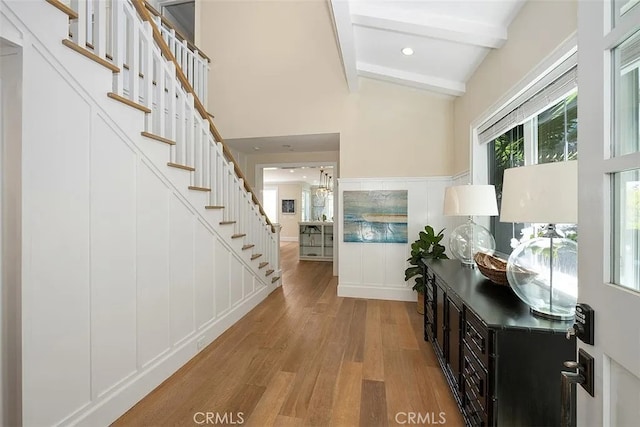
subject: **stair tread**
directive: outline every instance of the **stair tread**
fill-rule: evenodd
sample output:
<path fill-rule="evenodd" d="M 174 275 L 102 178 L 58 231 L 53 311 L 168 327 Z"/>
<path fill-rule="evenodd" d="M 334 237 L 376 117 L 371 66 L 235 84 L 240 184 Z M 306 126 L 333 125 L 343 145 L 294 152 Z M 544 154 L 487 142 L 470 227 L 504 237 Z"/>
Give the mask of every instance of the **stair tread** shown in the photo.
<path fill-rule="evenodd" d="M 194 171 L 196 170 L 195 167 L 190 166 L 186 165 L 179 164 L 171 162 L 169 162 L 168 161 L 167 166 L 184 170 L 189 171 Z"/>
<path fill-rule="evenodd" d="M 222 221 L 218 223 L 221 225 L 227 225 L 234 224 L 237 222 L 235 221 Z"/>
<path fill-rule="evenodd" d="M 211 190 L 210 188 L 202 187 L 193 186 L 189 186 L 188 189 L 191 190 L 207 192 L 210 192 Z"/>
<path fill-rule="evenodd" d="M 262 254 L 254 254 L 251 256 L 251 260 L 254 260 L 262 256 Z"/>
<path fill-rule="evenodd" d="M 272 274 L 273 272 L 274 274 L 274 270 L 272 269 L 270 269 L 266 271 L 265 276 L 268 276 Z"/>
<path fill-rule="evenodd" d="M 247 235 L 243 233 L 237 233 L 239 234 L 234 234 L 230 237 L 233 239 L 242 238 L 240 237 L 244 237 Z"/>
<path fill-rule="evenodd" d="M 154 140 L 165 143 L 169 145 L 176 145 L 176 142 L 158 135 L 148 132 L 143 131 L 142 133 L 141 131 L 141 135 Z"/>
<path fill-rule="evenodd" d="M 259 265 L 259 269 L 261 269 L 267 266 L 268 264 L 268 262 L 261 262 Z"/>
<path fill-rule="evenodd" d="M 271 283 L 273 283 L 279 280 L 280 278 L 280 276 L 276 276 L 271 279 Z"/>
<path fill-rule="evenodd" d="M 104 59 L 98 56 L 86 49 L 67 39 L 63 39 L 62 44 L 70 48 L 78 53 L 95 62 L 107 68 L 115 73 L 120 73 L 121 70 L 118 67 Z"/>
<path fill-rule="evenodd" d="M 135 102 L 129 99 L 119 95 L 113 92 L 108 92 L 107 95 L 110 98 L 116 100 L 145 113 L 151 113 L 151 110 L 145 106 Z"/>
<path fill-rule="evenodd" d="M 247 244 L 242 247 L 242 250 L 247 250 L 252 248 L 256 246 L 253 244 Z"/>
<path fill-rule="evenodd" d="M 216 205 L 209 205 L 204 207 L 206 208 L 204 209 L 213 210 L 220 209 L 224 209 L 224 206 Z"/>

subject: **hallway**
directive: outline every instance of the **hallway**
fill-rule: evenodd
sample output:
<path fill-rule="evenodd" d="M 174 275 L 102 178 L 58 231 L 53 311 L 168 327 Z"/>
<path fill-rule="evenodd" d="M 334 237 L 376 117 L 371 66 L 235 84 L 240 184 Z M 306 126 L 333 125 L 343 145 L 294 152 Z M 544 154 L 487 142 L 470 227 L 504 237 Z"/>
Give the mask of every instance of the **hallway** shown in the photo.
<path fill-rule="evenodd" d="M 422 316 L 415 312 L 415 303 L 340 298 L 336 296 L 337 277 L 332 277 L 332 263 L 297 260 L 298 243 L 285 242 L 281 247 L 283 274 L 283 285 L 186 365 L 119 419 L 115 426 L 215 425 L 290 426 L 380 426 L 393 425 L 430 424 L 463 425 L 462 419 L 431 348 L 422 338 Z"/>

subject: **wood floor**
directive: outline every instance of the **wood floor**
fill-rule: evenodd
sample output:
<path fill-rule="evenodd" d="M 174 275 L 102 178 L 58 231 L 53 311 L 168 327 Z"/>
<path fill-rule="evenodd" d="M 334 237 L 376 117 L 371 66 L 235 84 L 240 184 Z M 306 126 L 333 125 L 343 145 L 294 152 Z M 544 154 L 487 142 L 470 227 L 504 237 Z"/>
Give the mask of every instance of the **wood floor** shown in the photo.
<path fill-rule="evenodd" d="M 463 425 L 463 421 L 429 344 L 423 341 L 422 316 L 416 313 L 414 303 L 342 298 L 336 296 L 337 278 L 332 276 L 332 263 L 297 260 L 297 243 L 282 243 L 283 285 L 252 311 L 118 420 L 116 426 L 232 425 L 267 426 L 375 426 L 425 424 Z"/>

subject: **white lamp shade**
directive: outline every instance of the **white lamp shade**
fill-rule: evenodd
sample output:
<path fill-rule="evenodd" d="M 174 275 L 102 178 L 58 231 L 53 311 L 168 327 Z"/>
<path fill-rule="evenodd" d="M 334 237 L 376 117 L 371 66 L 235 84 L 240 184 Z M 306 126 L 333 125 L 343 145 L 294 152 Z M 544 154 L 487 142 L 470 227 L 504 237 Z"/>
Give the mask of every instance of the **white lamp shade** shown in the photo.
<path fill-rule="evenodd" d="M 495 188 L 493 185 L 463 185 L 461 186 L 455 186 L 447 187 L 445 191 L 444 210 L 444 215 L 451 216 L 491 216 L 498 215 Z"/>
<path fill-rule="evenodd" d="M 500 222 L 547 223 L 551 224 L 564 223 L 577 224 L 577 161 L 565 161 L 506 169 L 504 174 Z"/>

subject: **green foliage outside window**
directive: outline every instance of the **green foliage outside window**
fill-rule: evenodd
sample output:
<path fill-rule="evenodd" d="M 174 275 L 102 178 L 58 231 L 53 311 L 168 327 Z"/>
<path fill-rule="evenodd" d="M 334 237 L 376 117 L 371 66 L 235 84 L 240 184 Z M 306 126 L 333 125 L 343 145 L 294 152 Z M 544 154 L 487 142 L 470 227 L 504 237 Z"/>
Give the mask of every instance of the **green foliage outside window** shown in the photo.
<path fill-rule="evenodd" d="M 578 152 L 577 141 L 578 122 L 577 113 L 577 91 L 529 120 L 534 126 L 536 140 L 532 141 L 537 152 L 537 163 L 546 163 L 577 159 Z M 500 208 L 504 173 L 505 169 L 525 165 L 525 146 L 524 125 L 521 124 L 504 133 L 489 143 L 489 183 L 495 185 L 499 208 Z M 526 236 L 522 236 L 524 224 L 501 223 L 498 217 L 491 217 L 490 222 L 491 231 L 495 238 L 497 251 L 509 254 L 511 250 L 511 239 L 534 237 L 524 229 Z M 577 240 L 577 229 L 575 225 L 561 226 L 569 239 Z"/>

